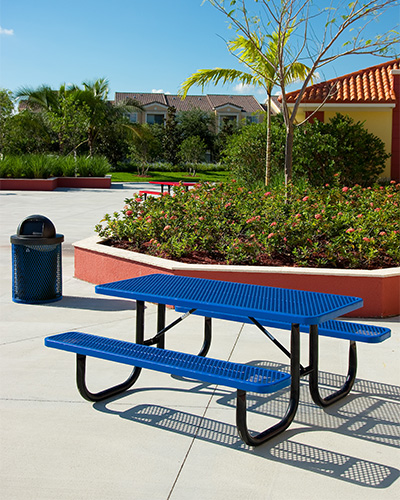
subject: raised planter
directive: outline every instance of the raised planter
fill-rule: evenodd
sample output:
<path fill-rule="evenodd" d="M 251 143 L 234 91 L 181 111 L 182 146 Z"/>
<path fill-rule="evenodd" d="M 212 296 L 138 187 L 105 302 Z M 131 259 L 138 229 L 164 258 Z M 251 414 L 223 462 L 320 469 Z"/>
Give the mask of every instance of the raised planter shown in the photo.
<path fill-rule="evenodd" d="M 271 267 L 216 265 L 186 264 L 102 245 L 99 237 L 95 236 L 75 243 L 75 277 L 94 284 L 98 284 L 155 273 L 162 273 L 262 285 L 355 296 L 363 298 L 364 307 L 347 316 L 352 317 L 385 317 L 400 315 L 400 268 L 367 271 L 361 270 L 345 270 L 286 267 Z"/>
<path fill-rule="evenodd" d="M 51 191 L 57 188 L 96 188 L 107 189 L 111 187 L 111 176 L 107 176 L 103 177 L 57 177 L 45 179 L 31 179 L 17 178 L 19 179 L 4 178 L 0 179 L 0 190 L 26 190 Z"/>

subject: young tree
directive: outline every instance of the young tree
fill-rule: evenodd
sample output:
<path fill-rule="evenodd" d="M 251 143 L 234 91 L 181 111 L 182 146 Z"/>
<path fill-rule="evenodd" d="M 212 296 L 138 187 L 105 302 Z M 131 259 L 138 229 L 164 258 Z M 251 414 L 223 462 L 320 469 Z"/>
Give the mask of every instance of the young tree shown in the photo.
<path fill-rule="evenodd" d="M 176 116 L 176 109 L 174 106 L 170 106 L 167 111 L 167 114 L 163 139 L 164 157 L 165 160 L 173 165 L 177 165 L 177 153 L 180 141 Z"/>
<path fill-rule="evenodd" d="M 199 136 L 205 143 L 208 150 L 212 151 L 214 145 L 215 135 L 215 118 L 214 114 L 194 107 L 193 109 L 179 112 L 177 115 L 178 124 L 178 128 L 182 141 L 193 136 Z"/>
<path fill-rule="evenodd" d="M 255 86 L 263 88 L 267 95 L 267 125 L 266 132 L 267 136 L 265 156 L 265 184 L 269 185 L 271 170 L 270 166 L 271 156 L 271 108 L 272 92 L 277 82 L 278 34 L 265 35 L 254 32 L 252 41 L 246 39 L 243 35 L 239 35 L 233 40 L 227 43 L 228 50 L 242 63 L 249 69 L 250 73 L 232 69 L 224 69 L 220 68 L 200 70 L 190 76 L 181 86 L 181 92 L 184 98 L 193 85 L 199 85 L 203 87 L 209 83 L 218 84 L 221 80 L 223 84 L 239 81 L 243 84 Z M 286 71 L 286 84 L 304 78 L 309 68 L 303 64 L 295 63 Z M 268 60 L 274 61 L 274 65 L 260 56 L 260 51 L 265 51 L 268 56 Z M 285 40 L 285 45 L 288 38 L 288 35 Z"/>
<path fill-rule="evenodd" d="M 363 54 L 386 57 L 392 57 L 391 50 L 400 40 L 398 32 L 394 29 L 384 33 L 370 36 L 370 24 L 387 11 L 398 7 L 398 0 L 355 0 L 351 2 L 340 0 L 330 0 L 328 5 L 309 0 L 208 0 L 214 7 L 226 16 L 239 35 L 243 37 L 267 64 L 271 65 L 277 76 L 277 82 L 282 95 L 282 109 L 286 130 L 285 159 L 285 184 L 290 183 L 292 178 L 292 166 L 293 140 L 296 115 L 305 90 L 318 70 L 344 56 Z M 304 76 L 304 81 L 292 110 L 289 110 L 286 100 L 287 74 L 292 71 L 293 65 L 306 60 L 309 68 Z M 272 58 L 258 41 L 268 33 L 277 34 L 276 47 L 277 59 Z M 398 18 L 397 14 L 394 18 L 396 23 Z M 290 46 L 286 43 L 290 40 Z"/>
<path fill-rule="evenodd" d="M 186 163 L 198 163 L 205 160 L 204 159 L 207 147 L 204 141 L 201 137 L 197 136 L 189 136 L 181 143 L 179 151 L 179 156 L 182 161 Z"/>

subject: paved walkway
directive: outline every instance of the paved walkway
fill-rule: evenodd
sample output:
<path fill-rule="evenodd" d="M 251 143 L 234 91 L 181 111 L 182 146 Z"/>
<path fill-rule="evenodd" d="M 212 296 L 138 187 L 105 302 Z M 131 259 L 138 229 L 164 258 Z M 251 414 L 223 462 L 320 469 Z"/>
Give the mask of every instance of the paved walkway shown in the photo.
<path fill-rule="evenodd" d="M 44 348 L 43 339 L 46 335 L 75 330 L 130 340 L 133 335 L 134 303 L 95 295 L 93 285 L 73 278 L 73 242 L 92 235 L 94 226 L 105 213 L 121 209 L 125 199 L 144 186 L 139 184 L 116 185 L 110 190 L 85 190 L 63 189 L 52 192 L 1 192 L 0 279 L 1 334 L 0 415 L 0 495 L 3 500 L 105 499 L 163 500 L 270 499 L 400 499 L 399 410 L 400 406 L 399 347 L 400 335 L 399 318 L 373 321 L 393 328 L 392 338 L 380 345 L 360 345 L 358 377 L 354 390 L 346 400 L 324 411 L 312 403 L 303 381 L 302 402 L 295 421 L 287 432 L 255 450 L 244 446 L 235 430 L 234 392 L 225 388 L 179 379 L 156 372 L 145 371 L 127 396 L 92 405 L 81 398 L 74 385 L 74 355 Z M 49 217 L 65 238 L 63 246 L 63 300 L 52 304 L 38 306 L 11 302 L 11 277 L 10 238 L 23 218 L 35 212 Z M 268 359 L 279 365 L 287 361 L 250 325 L 214 321 L 215 335 L 210 355 L 242 362 Z M 250 395 L 249 427 L 259 431 L 285 410 L 288 394 L 282 393 L 265 398 Z M 332 373 L 345 373 L 346 342 L 322 337 L 322 375 L 327 385 L 341 382 L 343 378 Z M 201 346 L 202 319 L 191 316 L 167 336 L 167 347 L 196 352 Z M 107 362 L 89 360 L 89 384 L 94 391 L 127 377 L 128 368 Z M 155 331 L 156 307 L 150 304 L 147 309 L 146 326 L 150 334 Z M 284 342 L 289 342 L 286 334 L 271 330 Z M 306 363 L 306 335 L 302 338 L 303 354 Z M 168 321 L 177 315 L 169 309 Z"/>

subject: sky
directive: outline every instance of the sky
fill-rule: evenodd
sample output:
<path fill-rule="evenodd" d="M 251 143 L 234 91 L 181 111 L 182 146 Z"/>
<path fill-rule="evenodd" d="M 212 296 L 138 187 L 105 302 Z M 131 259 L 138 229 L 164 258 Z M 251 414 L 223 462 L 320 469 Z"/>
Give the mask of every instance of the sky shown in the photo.
<path fill-rule="evenodd" d="M 109 98 L 114 98 L 115 92 L 162 92 L 176 94 L 184 80 L 199 69 L 216 67 L 244 69 L 227 50 L 225 41 L 235 36 L 234 30 L 229 30 L 226 17 L 206 1 L 202 6 L 202 0 L 66 0 L 0 0 L 0 87 L 15 91 L 23 86 L 36 87 L 46 84 L 56 89 L 62 84 L 79 84 L 105 77 L 109 82 Z M 321 81 L 384 62 L 373 56 L 354 56 L 339 59 L 325 68 L 319 75 Z M 253 94 L 261 103 L 266 96 L 256 88 L 244 88 L 236 83 L 223 86 L 207 86 L 203 92 L 213 94 Z M 398 7 L 373 26 L 375 33 L 383 33 L 399 21 L 400 11 Z M 190 94 L 202 94 L 201 87 L 192 87 Z M 300 84 L 296 84 L 288 90 L 295 90 Z M 317 0 L 328 5 L 329 1 Z"/>

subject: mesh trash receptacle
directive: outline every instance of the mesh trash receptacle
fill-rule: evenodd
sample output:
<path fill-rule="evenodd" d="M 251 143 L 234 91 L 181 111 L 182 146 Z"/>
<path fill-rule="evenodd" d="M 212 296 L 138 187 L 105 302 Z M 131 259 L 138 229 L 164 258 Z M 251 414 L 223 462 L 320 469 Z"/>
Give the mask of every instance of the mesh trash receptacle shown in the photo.
<path fill-rule="evenodd" d="M 56 233 L 53 223 L 47 218 L 41 215 L 31 215 L 23 220 L 19 225 L 16 235 L 9 237 L 12 244 L 12 301 L 17 302 L 35 304 L 56 301 L 62 299 L 62 269 L 61 244 L 64 240 L 64 236 Z"/>

